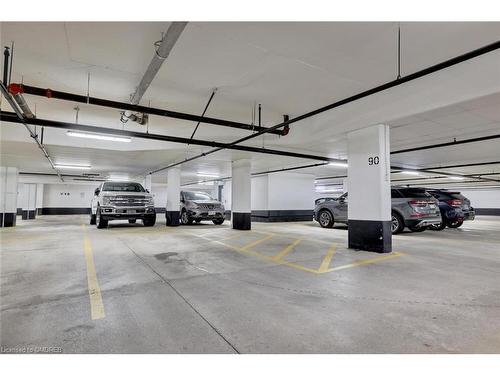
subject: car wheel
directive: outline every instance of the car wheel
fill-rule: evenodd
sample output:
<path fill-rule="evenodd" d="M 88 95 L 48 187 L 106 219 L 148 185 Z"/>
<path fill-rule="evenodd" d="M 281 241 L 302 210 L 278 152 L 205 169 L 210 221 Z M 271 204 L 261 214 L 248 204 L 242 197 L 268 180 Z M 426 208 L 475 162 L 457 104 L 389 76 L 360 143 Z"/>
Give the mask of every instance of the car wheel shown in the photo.
<path fill-rule="evenodd" d="M 401 233 L 404 229 L 405 225 L 401 215 L 395 212 L 392 212 L 391 221 L 391 232 L 392 234 L 396 234 Z"/>
<path fill-rule="evenodd" d="M 191 224 L 193 223 L 193 219 L 188 216 L 187 211 L 183 210 L 181 213 L 181 215 L 180 220 L 181 224 L 186 225 Z"/>
<path fill-rule="evenodd" d="M 100 209 L 100 207 L 98 207 L 96 215 L 96 220 L 97 228 L 100 229 L 104 229 L 108 227 L 108 220 L 103 219 L 102 216 Z"/>
<path fill-rule="evenodd" d="M 426 227 L 410 227 L 409 229 L 413 232 L 422 232 L 426 230 L 428 228 Z"/>
<path fill-rule="evenodd" d="M 459 221 L 453 221 L 455 222 L 451 222 L 447 224 L 449 228 L 458 228 L 463 225 L 463 221 L 457 222 Z"/>
<path fill-rule="evenodd" d="M 155 215 L 151 217 L 146 217 L 141 221 L 143 221 L 143 225 L 147 227 L 154 226 L 156 222 L 156 215 Z M 135 219 L 133 219 L 134 221 L 135 223 Z"/>
<path fill-rule="evenodd" d="M 130 219 L 127 221 L 131 224 L 132 224 L 136 223 L 136 219 Z"/>
<path fill-rule="evenodd" d="M 90 217 L 90 225 L 95 225 L 96 223 L 96 216 L 95 214 L 91 214 Z"/>
<path fill-rule="evenodd" d="M 223 224 L 224 222 L 224 218 L 220 219 L 214 219 L 213 222 L 214 224 L 219 225 Z"/>
<path fill-rule="evenodd" d="M 319 212 L 319 220 L 318 220 L 321 227 L 326 228 L 332 228 L 334 224 L 334 220 L 333 216 L 329 210 L 324 209 Z"/>

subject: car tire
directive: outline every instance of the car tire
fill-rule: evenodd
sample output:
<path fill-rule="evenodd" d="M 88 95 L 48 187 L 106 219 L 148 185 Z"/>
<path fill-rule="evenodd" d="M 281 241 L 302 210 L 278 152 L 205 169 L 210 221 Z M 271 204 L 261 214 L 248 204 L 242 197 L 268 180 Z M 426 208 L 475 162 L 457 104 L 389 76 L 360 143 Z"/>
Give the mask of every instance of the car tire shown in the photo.
<path fill-rule="evenodd" d="M 193 223 L 193 219 L 189 217 L 186 210 L 183 210 L 181 213 L 180 219 L 180 223 L 184 225 L 189 225 Z"/>
<path fill-rule="evenodd" d="M 221 225 L 223 224 L 225 219 L 223 218 L 221 219 L 214 219 L 213 222 L 215 225 Z"/>
<path fill-rule="evenodd" d="M 156 215 L 155 215 L 151 217 L 147 217 L 143 218 L 143 225 L 146 227 L 150 227 L 155 225 L 156 221 Z M 135 220 L 134 221 L 135 223 Z"/>
<path fill-rule="evenodd" d="M 136 223 L 136 219 L 128 219 L 128 222 L 131 224 L 135 224 Z"/>
<path fill-rule="evenodd" d="M 203 220 L 199 219 L 195 219 L 196 224 L 197 223 L 199 223 Z"/>
<path fill-rule="evenodd" d="M 321 227 L 326 228 L 332 228 L 334 224 L 334 218 L 332 214 L 329 210 L 325 209 L 324 209 L 319 212 L 318 217 L 318 221 Z"/>
<path fill-rule="evenodd" d="M 391 219 L 391 232 L 393 235 L 401 233 L 404 230 L 405 226 L 404 222 L 400 214 L 396 212 L 392 212 Z"/>
<path fill-rule="evenodd" d="M 422 232 L 426 230 L 428 228 L 426 227 L 410 227 L 409 229 L 413 232 Z"/>
<path fill-rule="evenodd" d="M 456 222 L 451 222 L 446 225 L 450 228 L 458 228 L 462 226 L 463 225 L 463 221 L 459 222 L 455 221 Z"/>
<path fill-rule="evenodd" d="M 100 211 L 100 207 L 98 207 L 96 214 L 96 224 L 98 229 L 106 229 L 108 226 L 108 220 L 103 219 Z"/>
<path fill-rule="evenodd" d="M 91 214 L 90 217 L 90 225 L 95 225 L 96 223 L 96 216 L 95 214 Z"/>

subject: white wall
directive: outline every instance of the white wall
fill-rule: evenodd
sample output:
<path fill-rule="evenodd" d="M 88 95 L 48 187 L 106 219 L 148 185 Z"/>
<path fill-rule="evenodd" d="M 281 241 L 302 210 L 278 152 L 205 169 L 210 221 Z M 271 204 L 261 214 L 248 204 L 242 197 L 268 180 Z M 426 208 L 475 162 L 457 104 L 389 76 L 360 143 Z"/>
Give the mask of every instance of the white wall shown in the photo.
<path fill-rule="evenodd" d="M 166 208 L 167 196 L 167 184 L 152 183 L 151 188 L 151 193 L 153 194 L 154 204 L 155 202 L 155 207 L 160 208 Z"/>
<path fill-rule="evenodd" d="M 259 176 L 251 178 L 251 210 L 268 210 L 268 186 L 269 188 L 268 179 L 268 175 L 262 175 L 264 176 Z"/>
<path fill-rule="evenodd" d="M 314 175 L 286 172 L 267 175 L 269 179 L 268 202 L 268 210 L 310 210 L 314 209 L 314 198 L 315 194 L 314 181 Z"/>
<path fill-rule="evenodd" d="M 457 189 L 466 197 L 471 201 L 472 207 L 477 208 L 500 208 L 500 189 Z"/>
<path fill-rule="evenodd" d="M 44 184 L 43 201 L 43 207 L 79 208 L 90 207 L 92 198 L 94 194 L 94 191 L 98 184 L 94 185 L 58 184 Z"/>

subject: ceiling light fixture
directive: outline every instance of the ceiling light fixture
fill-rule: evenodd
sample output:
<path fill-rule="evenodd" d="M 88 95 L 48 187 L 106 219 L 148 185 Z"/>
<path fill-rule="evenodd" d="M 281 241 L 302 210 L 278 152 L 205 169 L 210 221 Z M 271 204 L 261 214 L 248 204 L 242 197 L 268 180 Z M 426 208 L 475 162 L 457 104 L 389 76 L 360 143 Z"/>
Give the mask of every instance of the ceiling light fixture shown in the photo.
<path fill-rule="evenodd" d="M 400 172 L 403 174 L 412 175 L 420 175 L 420 173 L 416 171 L 404 170 Z"/>
<path fill-rule="evenodd" d="M 205 177 L 209 177 L 218 178 L 219 176 L 218 174 L 210 173 L 200 172 L 195 173 L 199 176 Z"/>
<path fill-rule="evenodd" d="M 83 138 L 87 138 L 101 140 L 109 141 L 122 142 L 131 142 L 131 138 L 130 137 L 126 137 L 107 135 L 98 134 L 92 133 L 88 133 L 72 131 L 67 131 L 67 135 L 69 136 Z"/>
<path fill-rule="evenodd" d="M 331 166 L 341 167 L 344 168 L 348 168 L 348 163 L 346 162 L 329 162 L 328 165 Z"/>
<path fill-rule="evenodd" d="M 59 164 L 55 164 L 56 169 L 57 168 L 64 169 L 76 169 L 87 170 L 91 169 L 91 166 L 85 165 L 73 165 Z"/>
<path fill-rule="evenodd" d="M 464 180 L 465 178 L 461 176 L 450 176 L 447 178 L 454 180 Z"/>

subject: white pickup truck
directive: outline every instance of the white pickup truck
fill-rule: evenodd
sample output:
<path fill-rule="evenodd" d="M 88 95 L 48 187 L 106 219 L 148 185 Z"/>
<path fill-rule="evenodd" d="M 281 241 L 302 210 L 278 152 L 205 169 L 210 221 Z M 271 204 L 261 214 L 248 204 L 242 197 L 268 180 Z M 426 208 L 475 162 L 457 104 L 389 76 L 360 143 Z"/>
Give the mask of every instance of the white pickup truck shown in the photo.
<path fill-rule="evenodd" d="M 133 182 L 104 182 L 95 190 L 95 194 L 91 203 L 91 208 L 90 225 L 96 225 L 100 229 L 107 228 L 109 220 L 127 220 L 131 223 L 135 223 L 137 219 L 142 219 L 144 226 L 154 226 L 156 219 L 156 213 L 152 194 L 145 190 L 141 184 Z"/>

